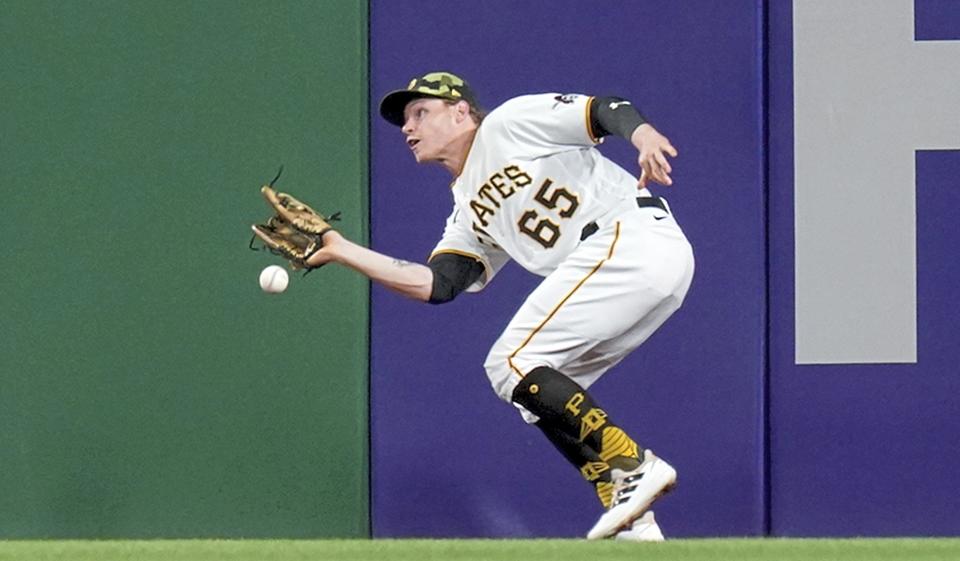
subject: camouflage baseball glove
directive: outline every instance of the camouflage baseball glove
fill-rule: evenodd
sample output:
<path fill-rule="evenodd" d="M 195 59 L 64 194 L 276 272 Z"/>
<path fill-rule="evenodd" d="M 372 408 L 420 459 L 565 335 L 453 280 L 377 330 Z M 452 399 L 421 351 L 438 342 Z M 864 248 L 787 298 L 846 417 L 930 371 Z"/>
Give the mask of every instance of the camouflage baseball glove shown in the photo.
<path fill-rule="evenodd" d="M 269 218 L 266 223 L 251 226 L 255 235 L 251 240 L 250 247 L 255 250 L 265 249 L 286 259 L 294 270 L 304 269 L 308 272 L 316 267 L 307 266 L 306 260 L 323 246 L 323 234 L 331 230 L 330 222 L 339 220 L 339 212 L 329 217 L 325 216 L 288 194 L 275 191 L 273 186 L 282 172 L 282 168 L 275 179 L 261 188 L 261 192 L 276 214 Z M 253 245 L 257 237 L 264 243 L 264 247 L 260 248 Z"/>

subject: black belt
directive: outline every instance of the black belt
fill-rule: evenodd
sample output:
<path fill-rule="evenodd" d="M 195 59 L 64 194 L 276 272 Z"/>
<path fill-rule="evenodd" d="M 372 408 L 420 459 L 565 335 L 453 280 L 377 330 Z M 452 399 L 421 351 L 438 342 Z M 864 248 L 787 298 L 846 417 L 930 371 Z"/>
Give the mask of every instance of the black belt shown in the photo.
<path fill-rule="evenodd" d="M 668 209 L 664 200 L 660 197 L 638 197 L 636 201 L 639 208 L 647 208 L 651 207 L 658 208 L 664 211 L 669 213 L 669 209 Z"/>
<path fill-rule="evenodd" d="M 664 200 L 660 197 L 637 197 L 636 201 L 638 208 L 658 208 L 669 213 L 669 211 Z M 583 241 L 598 231 L 599 227 L 595 221 L 586 225 L 582 230 L 580 240 Z"/>

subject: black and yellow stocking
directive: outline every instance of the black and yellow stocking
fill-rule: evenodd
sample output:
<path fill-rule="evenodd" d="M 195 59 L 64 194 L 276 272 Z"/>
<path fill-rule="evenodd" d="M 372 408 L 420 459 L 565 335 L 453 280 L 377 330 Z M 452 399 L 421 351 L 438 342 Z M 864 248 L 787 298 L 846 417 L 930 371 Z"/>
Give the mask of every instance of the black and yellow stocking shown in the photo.
<path fill-rule="evenodd" d="M 610 468 L 617 468 L 628 471 L 639 467 L 642 448 L 619 427 L 610 421 L 607 414 L 582 387 L 558 371 L 545 367 L 539 367 L 530 372 L 518 385 L 513 394 L 513 400 L 540 418 L 537 425 L 547 437 L 573 465 L 579 469 L 584 478 L 594 484 L 601 502 L 608 508 L 612 491 L 610 480 Z"/>
<path fill-rule="evenodd" d="M 578 468 L 579 472 L 587 481 L 593 485 L 599 499 L 604 508 L 609 508 L 612 499 L 613 487 L 609 464 L 601 459 L 598 453 L 589 446 L 573 437 L 568 435 L 552 423 L 541 418 L 536 424 L 548 439 L 574 467 Z"/>

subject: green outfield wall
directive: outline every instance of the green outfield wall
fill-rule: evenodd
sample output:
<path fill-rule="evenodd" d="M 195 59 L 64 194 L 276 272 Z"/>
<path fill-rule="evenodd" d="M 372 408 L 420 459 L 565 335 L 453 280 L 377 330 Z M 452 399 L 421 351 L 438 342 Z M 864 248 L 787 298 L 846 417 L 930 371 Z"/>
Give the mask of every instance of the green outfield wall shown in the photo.
<path fill-rule="evenodd" d="M 279 258 L 248 251 L 249 225 L 268 216 L 258 188 L 286 165 L 279 186 L 328 211 L 343 211 L 343 232 L 367 242 L 367 3 L 342 1 L 4 1 L 0 2 L 0 204 L 2 208 L 0 260 L 0 538 L 55 537 L 311 537 L 368 535 L 368 283 L 347 270 L 325 269 L 292 281 L 286 294 L 267 296 L 257 286 L 259 270 Z"/>

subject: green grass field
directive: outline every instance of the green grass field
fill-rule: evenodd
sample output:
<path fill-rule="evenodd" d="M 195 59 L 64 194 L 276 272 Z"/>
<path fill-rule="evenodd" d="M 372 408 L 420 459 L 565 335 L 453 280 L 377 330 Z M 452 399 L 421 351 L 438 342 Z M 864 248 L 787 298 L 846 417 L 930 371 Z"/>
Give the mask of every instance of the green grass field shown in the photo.
<path fill-rule="evenodd" d="M 780 561 L 848 561 L 897 561 L 960 560 L 960 539 L 679 539 L 657 544 L 618 543 L 610 541 L 592 542 L 581 540 L 223 540 L 94 541 L 0 541 L 0 561 L 30 561 L 35 560 L 80 561 L 327 561 L 503 561 L 507 560 L 594 561 L 646 560 L 653 561 Z"/>

